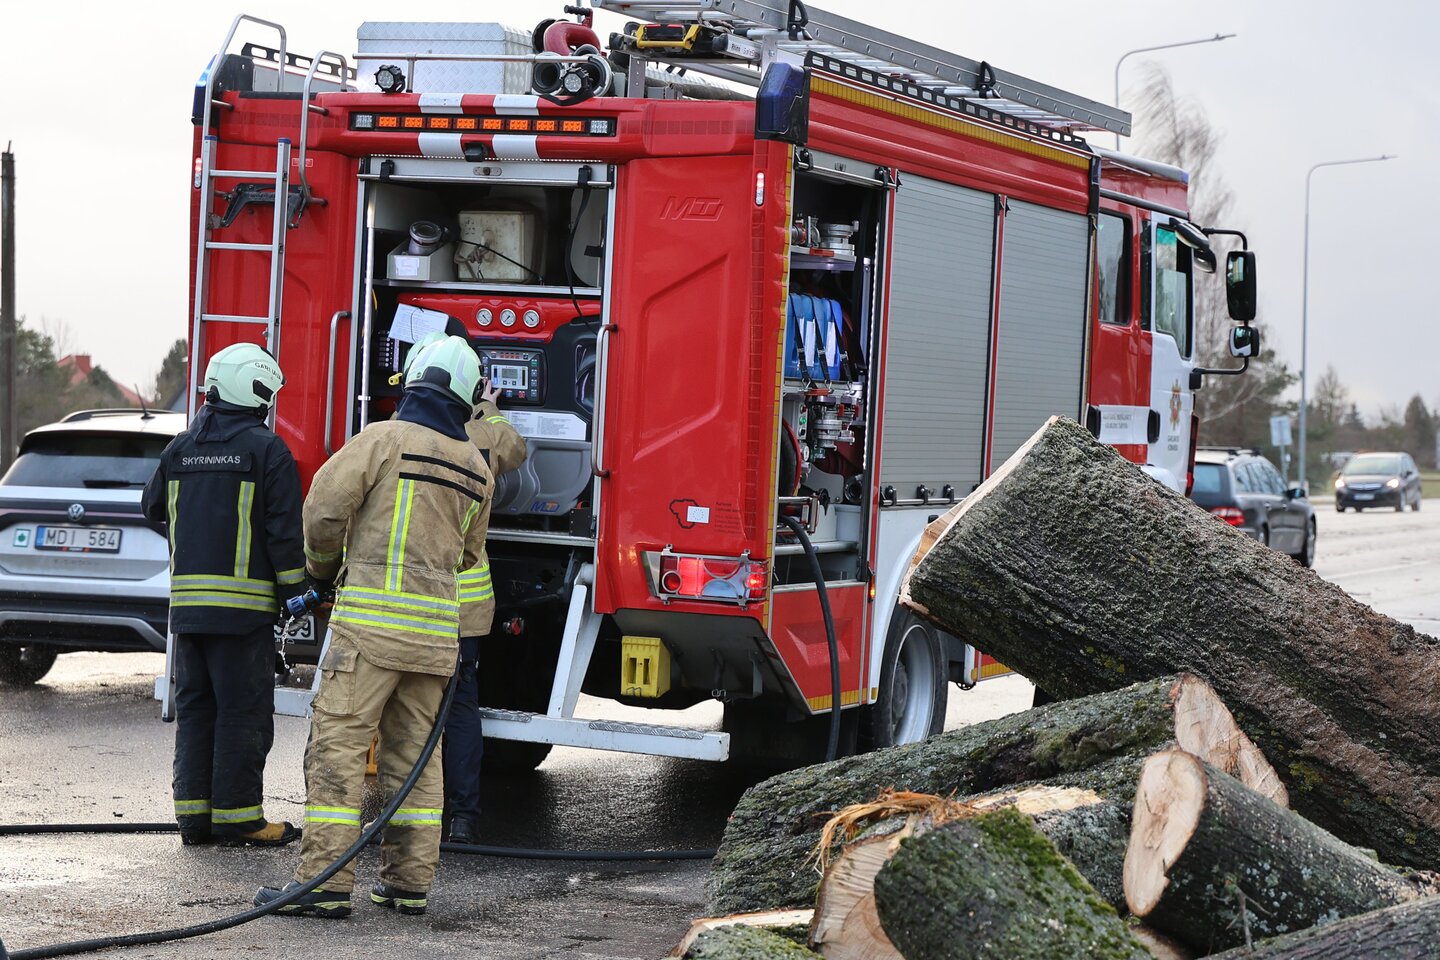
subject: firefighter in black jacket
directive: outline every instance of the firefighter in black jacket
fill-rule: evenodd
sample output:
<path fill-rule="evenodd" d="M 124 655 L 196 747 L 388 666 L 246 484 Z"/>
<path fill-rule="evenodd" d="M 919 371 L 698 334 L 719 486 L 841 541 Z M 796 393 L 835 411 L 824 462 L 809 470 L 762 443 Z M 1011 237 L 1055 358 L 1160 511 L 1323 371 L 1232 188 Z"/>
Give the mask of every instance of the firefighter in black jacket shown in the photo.
<path fill-rule="evenodd" d="M 284 379 L 276 360 L 262 347 L 244 342 L 216 352 L 205 371 L 206 402 L 187 429 L 168 445 L 143 494 L 143 509 L 148 519 L 168 522 L 171 557 L 170 623 L 177 680 L 177 725 L 173 780 L 175 813 L 183 843 L 277 846 L 292 842 L 300 834 L 291 823 L 267 823 L 262 806 L 263 769 L 273 741 L 274 628 L 284 599 L 304 590 L 304 561 L 299 474 L 289 449 L 263 422 Z"/>

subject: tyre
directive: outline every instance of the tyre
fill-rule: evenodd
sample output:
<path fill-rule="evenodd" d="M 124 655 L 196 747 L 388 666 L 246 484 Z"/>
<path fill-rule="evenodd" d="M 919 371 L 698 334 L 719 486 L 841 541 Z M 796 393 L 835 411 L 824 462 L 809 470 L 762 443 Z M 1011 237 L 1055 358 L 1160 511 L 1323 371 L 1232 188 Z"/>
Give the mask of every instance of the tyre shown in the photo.
<path fill-rule="evenodd" d="M 17 687 L 32 685 L 45 676 L 52 667 L 58 655 L 58 650 L 50 645 L 32 642 L 0 644 L 0 684 Z"/>
<path fill-rule="evenodd" d="M 1305 539 L 1300 553 L 1292 555 L 1301 566 L 1309 568 L 1313 566 L 1316 540 L 1316 523 L 1313 517 L 1308 522 Z"/>
<path fill-rule="evenodd" d="M 1346 510 L 1345 506 L 1337 503 L 1336 508 L 1337 513 L 1343 514 Z"/>
<path fill-rule="evenodd" d="M 768 774 L 824 762 L 827 757 L 831 716 L 829 712 L 800 718 L 785 701 L 760 699 L 725 703 L 722 730 L 730 735 L 730 761 Z M 853 756 L 859 748 L 858 734 L 862 709 L 853 708 L 841 711 L 837 757 Z"/>
<path fill-rule="evenodd" d="M 1417 512 L 1421 510 L 1423 499 L 1423 495 L 1417 495 L 1417 496 L 1413 504 L 1413 510 Z"/>
<path fill-rule="evenodd" d="M 939 732 L 943 727 L 945 717 L 947 668 L 943 646 L 936 631 L 909 610 L 898 610 L 891 624 L 883 659 L 878 698 L 869 709 L 869 741 L 878 747 L 917 742 Z"/>
<path fill-rule="evenodd" d="M 1263 545 L 1268 548 L 1271 543 L 1269 526 L 1262 526 L 1259 539 L 1262 544 Z"/>

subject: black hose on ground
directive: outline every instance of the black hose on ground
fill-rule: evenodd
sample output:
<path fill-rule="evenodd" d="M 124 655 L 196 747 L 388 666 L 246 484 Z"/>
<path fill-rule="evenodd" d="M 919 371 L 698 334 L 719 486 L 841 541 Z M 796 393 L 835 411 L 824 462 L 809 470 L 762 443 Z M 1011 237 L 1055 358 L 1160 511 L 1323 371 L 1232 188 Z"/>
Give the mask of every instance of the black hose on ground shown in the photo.
<path fill-rule="evenodd" d="M 813 578 L 816 584 L 825 626 L 830 665 L 832 694 L 828 742 L 825 760 L 835 760 L 838 754 L 841 722 L 841 683 L 836 634 L 824 576 L 817 553 L 802 524 L 794 517 L 782 515 L 778 518 L 797 536 L 809 561 Z"/>
<path fill-rule="evenodd" d="M 221 919 L 169 930 L 92 939 L 13 951 L 7 960 L 40 960 L 117 947 L 148 945 L 192 938 L 228 929 L 274 913 L 318 889 L 352 860 L 376 837 L 396 812 L 414 787 L 439 743 L 457 686 L 458 669 L 450 678 L 435 724 L 413 768 L 382 812 L 344 853 L 314 878 L 303 885 L 266 904 Z"/>

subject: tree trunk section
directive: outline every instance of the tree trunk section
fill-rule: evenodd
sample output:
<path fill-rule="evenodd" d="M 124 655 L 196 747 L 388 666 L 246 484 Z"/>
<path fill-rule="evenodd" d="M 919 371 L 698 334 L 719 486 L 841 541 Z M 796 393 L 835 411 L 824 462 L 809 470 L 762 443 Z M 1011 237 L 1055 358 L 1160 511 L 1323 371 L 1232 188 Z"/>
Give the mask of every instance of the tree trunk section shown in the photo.
<path fill-rule="evenodd" d="M 1406 878 L 1295 814 L 1250 791 L 1239 782 L 1181 751 L 1167 751 L 1148 758 L 1143 767 L 1135 799 L 1133 825 L 1124 867 L 1124 889 L 1130 911 L 1146 923 L 1205 953 L 1243 944 L 1247 924 L 1253 938 L 1269 937 L 1412 900 L 1434 892 L 1423 878 Z"/>
<path fill-rule="evenodd" d="M 763 928 L 739 924 L 732 924 L 708 929 L 697 935 L 682 955 L 687 960 L 821 960 L 820 955 L 778 933 Z"/>
<path fill-rule="evenodd" d="M 1140 960 L 1151 955 L 1128 932 L 1123 922 L 1037 829 L 1030 818 L 1011 808 L 941 825 L 924 835 L 907 839 L 876 877 L 874 897 L 882 927 L 906 960 L 1008 960 L 1012 958 L 1094 958 L 1098 960 Z"/>
<path fill-rule="evenodd" d="M 1241 947 L 1214 956 L 1211 960 L 1433 960 L 1440 944 L 1440 898 L 1431 898 L 1403 904 L 1257 943 L 1252 949 Z"/>
<path fill-rule="evenodd" d="M 673 957 L 683 957 L 702 933 L 723 927 L 739 925 L 762 929 L 803 946 L 808 940 L 808 933 L 813 921 L 813 910 L 788 910 L 784 911 L 764 911 L 717 917 L 704 918 L 693 921 L 689 930 L 669 955 Z"/>
<path fill-rule="evenodd" d="M 1232 770 L 1260 791 L 1272 791 L 1282 803 L 1285 796 L 1276 776 L 1207 685 L 1191 677 L 1169 677 L 1092 697 L 1053 704 L 942 734 L 920 743 L 895 747 L 780 774 L 750 788 L 741 798 L 728 824 L 710 876 L 711 913 L 722 914 L 814 905 L 819 874 L 807 863 L 829 814 L 847 805 L 872 801 L 885 787 L 943 796 L 984 793 L 1036 781 L 1091 789 L 1127 803 L 1135 790 L 1135 760 L 1172 744 L 1196 753 L 1222 769 Z"/>
<path fill-rule="evenodd" d="M 903 601 L 945 629 L 994 655 L 1057 697 L 1084 696 L 1183 670 L 1208 679 L 1286 782 L 1296 811 L 1351 842 L 1376 849 L 1384 860 L 1425 868 L 1440 862 L 1440 662 L 1440 641 L 1378 613 L 1146 476 L 1072 421 L 1054 418 L 962 503 L 931 525 L 907 579 Z"/>

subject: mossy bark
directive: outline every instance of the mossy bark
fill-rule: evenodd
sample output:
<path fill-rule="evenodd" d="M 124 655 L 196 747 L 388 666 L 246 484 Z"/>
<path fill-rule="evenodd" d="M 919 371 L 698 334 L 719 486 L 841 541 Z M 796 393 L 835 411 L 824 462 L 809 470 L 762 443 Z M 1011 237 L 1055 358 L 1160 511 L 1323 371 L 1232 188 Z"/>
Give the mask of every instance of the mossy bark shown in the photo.
<path fill-rule="evenodd" d="M 1211 960 L 1433 960 L 1440 951 L 1440 898 L 1431 898 L 1407 903 L 1256 943 L 1252 948 L 1241 947 L 1212 956 Z"/>
<path fill-rule="evenodd" d="M 1138 960 L 1151 956 L 1128 932 L 1124 923 L 1024 814 L 1004 809 L 943 825 L 921 836 L 907 839 L 876 877 L 875 900 L 883 929 L 907 960 L 946 960 L 1069 957 L 1103 960 Z"/>
<path fill-rule="evenodd" d="M 1133 796 L 1135 761 L 1112 765 L 1118 758 L 1141 757 L 1172 742 L 1176 736 L 1174 706 L 1181 685 L 1178 678 L 1164 678 L 1101 695 L 1053 704 L 942 734 L 928 740 L 791 771 L 763 781 L 745 792 L 731 817 L 711 871 L 711 912 L 719 914 L 813 905 L 819 874 L 807 862 L 829 813 L 849 804 L 872 801 L 885 787 L 943 795 L 983 793 L 1037 780 L 1092 788 L 1103 795 Z"/>
<path fill-rule="evenodd" d="M 1242 784 L 1187 754 L 1163 753 L 1149 758 L 1141 781 L 1124 882 L 1131 910 L 1146 923 L 1205 953 L 1243 944 L 1246 925 L 1254 938 L 1276 936 L 1427 896 L 1435 891 L 1426 878 L 1403 876 L 1292 812 L 1251 791 Z M 1151 777 L 1174 764 L 1187 767 L 1182 777 Z M 1163 817 L 1142 817 L 1142 809 L 1167 809 Z M 1163 866 L 1163 874 L 1146 869 Z"/>
<path fill-rule="evenodd" d="M 820 956 L 782 934 L 770 930 L 740 925 L 732 925 L 702 932 L 682 956 L 687 960 L 821 960 Z"/>
<path fill-rule="evenodd" d="M 1125 911 L 1122 875 L 1124 859 L 1130 831 L 1131 799 L 1116 797 L 1121 791 L 1112 791 L 1112 797 L 1097 804 L 1068 810 L 1035 815 L 1036 826 L 1091 885 L 1098 895 L 1118 911 Z"/>
<path fill-rule="evenodd" d="M 1184 497 L 1153 481 L 1071 421 L 1056 418 L 960 505 L 935 522 L 909 575 L 903 600 L 943 628 L 974 643 L 1060 698 L 1089 695 L 1152 677 L 1188 671 L 1209 681 L 1287 783 L 1295 810 L 1353 843 L 1374 848 L 1387 860 L 1426 868 L 1440 861 L 1440 654 L 1440 641 L 1372 610 L 1293 561 L 1211 517 Z"/>

